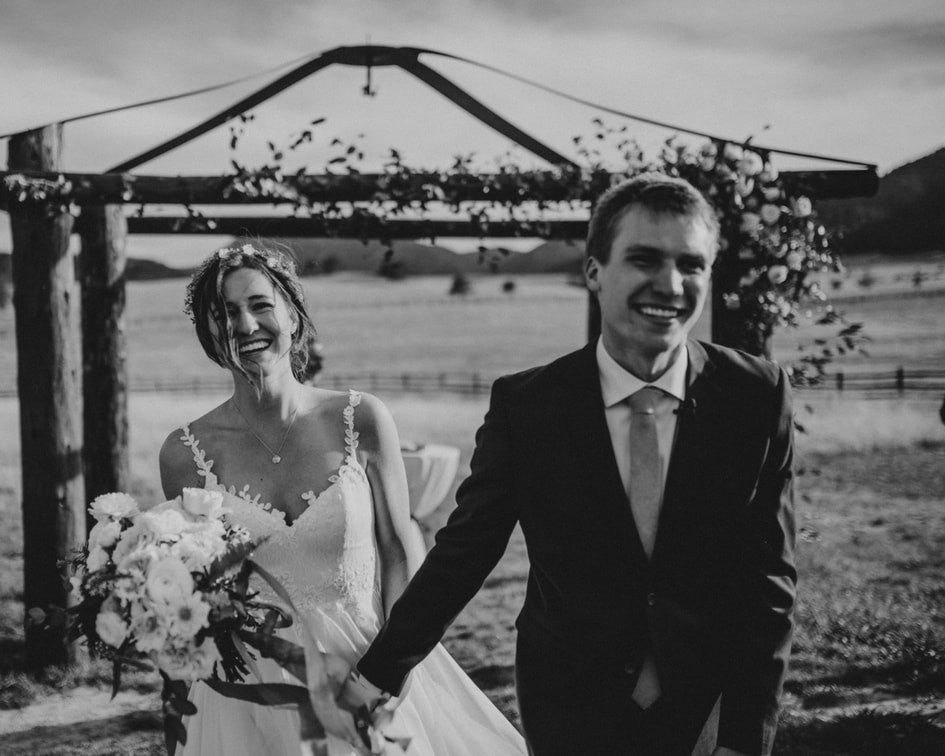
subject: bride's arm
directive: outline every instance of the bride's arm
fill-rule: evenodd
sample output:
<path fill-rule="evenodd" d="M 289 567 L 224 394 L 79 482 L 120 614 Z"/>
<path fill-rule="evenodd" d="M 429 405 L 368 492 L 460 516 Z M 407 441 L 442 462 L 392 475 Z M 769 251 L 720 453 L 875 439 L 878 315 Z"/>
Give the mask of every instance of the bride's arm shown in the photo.
<path fill-rule="evenodd" d="M 359 449 L 366 461 L 365 467 L 373 494 L 378 555 L 381 565 L 382 595 L 385 617 L 422 560 L 422 555 L 413 553 L 408 548 L 411 526 L 407 482 L 397 430 L 390 412 L 382 402 L 373 396 L 365 394 L 355 416 L 359 439 Z"/>

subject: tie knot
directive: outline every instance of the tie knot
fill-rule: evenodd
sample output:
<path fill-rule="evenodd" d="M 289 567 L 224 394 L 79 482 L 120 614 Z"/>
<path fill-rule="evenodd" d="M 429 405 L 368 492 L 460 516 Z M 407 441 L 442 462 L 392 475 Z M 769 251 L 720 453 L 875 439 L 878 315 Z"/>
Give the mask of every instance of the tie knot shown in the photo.
<path fill-rule="evenodd" d="M 662 390 L 652 386 L 647 386 L 628 396 L 628 401 L 632 414 L 654 414 L 657 401 Z"/>

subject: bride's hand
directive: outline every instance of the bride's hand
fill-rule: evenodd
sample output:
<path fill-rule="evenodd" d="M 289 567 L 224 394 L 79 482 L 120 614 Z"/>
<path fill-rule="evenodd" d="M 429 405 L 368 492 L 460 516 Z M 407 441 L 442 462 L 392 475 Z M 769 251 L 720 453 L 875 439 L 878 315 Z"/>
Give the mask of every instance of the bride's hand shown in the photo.
<path fill-rule="evenodd" d="M 309 689 L 309 698 L 316 717 L 327 733 L 348 743 L 360 754 L 370 754 L 369 750 L 365 746 L 357 729 L 352 714 L 340 708 L 337 703 L 331 688 L 322 686 Z"/>

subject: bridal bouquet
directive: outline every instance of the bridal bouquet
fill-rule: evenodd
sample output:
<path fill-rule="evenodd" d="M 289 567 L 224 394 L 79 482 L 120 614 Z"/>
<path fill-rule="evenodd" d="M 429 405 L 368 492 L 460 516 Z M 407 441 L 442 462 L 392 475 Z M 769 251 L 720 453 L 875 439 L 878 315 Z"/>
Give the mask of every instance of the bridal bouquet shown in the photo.
<path fill-rule="evenodd" d="M 78 600 L 69 609 L 30 610 L 32 620 L 50 625 L 66 624 L 70 641 L 84 638 L 93 656 L 113 661 L 113 695 L 118 691 L 123 665 L 159 670 L 164 683 L 162 693 L 166 746 L 170 754 L 187 738 L 181 717 L 196 713 L 196 707 L 187 698 L 189 684 L 201 679 L 223 695 L 275 706 L 294 705 L 299 709 L 302 739 L 324 740 L 326 734 L 313 709 L 308 689 L 295 684 L 242 684 L 254 660 L 244 642 L 290 671 L 304 683 L 313 673 L 337 692 L 347 671 L 342 662 L 320 654 L 313 639 L 308 650 L 274 636 L 274 629 L 292 624 L 295 609 L 279 583 L 248 557 L 258 545 L 246 530 L 227 521 L 222 493 L 187 487 L 180 496 L 142 511 L 134 497 L 119 492 L 96 497 L 89 510 L 97 522 L 90 532 L 87 547 L 79 550 L 71 561 L 74 576 L 70 579 Z M 371 751 L 382 752 L 386 741 L 379 717 L 362 712 L 355 716 L 364 742 Z M 262 575 L 288 609 L 259 601 L 248 585 L 252 572 Z"/>

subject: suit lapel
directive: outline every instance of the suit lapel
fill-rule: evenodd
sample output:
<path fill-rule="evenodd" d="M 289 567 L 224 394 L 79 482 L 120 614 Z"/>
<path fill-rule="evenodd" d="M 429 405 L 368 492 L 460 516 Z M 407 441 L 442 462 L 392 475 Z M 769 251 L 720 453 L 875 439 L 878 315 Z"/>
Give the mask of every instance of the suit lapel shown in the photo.
<path fill-rule="evenodd" d="M 568 374 L 574 379 L 569 388 L 565 404 L 571 408 L 567 429 L 562 439 L 568 446 L 568 452 L 579 462 L 581 475 L 586 479 L 591 491 L 591 501 L 598 505 L 597 515 L 613 517 L 615 527 L 627 533 L 630 549 L 629 555 L 634 562 L 647 563 L 647 558 L 634 522 L 618 467 L 606 419 L 596 355 L 596 342 L 592 342 L 577 354 L 578 369 Z"/>
<path fill-rule="evenodd" d="M 705 349 L 696 340 L 688 340 L 689 364 L 687 372 L 687 391 L 686 400 L 679 412 L 675 437 L 666 479 L 653 559 L 657 560 L 665 548 L 671 546 L 666 542 L 672 530 L 672 522 L 681 515 L 686 492 L 700 476 L 701 462 L 705 452 L 716 437 L 718 396 L 721 389 L 714 380 L 715 367 L 708 358 Z"/>

